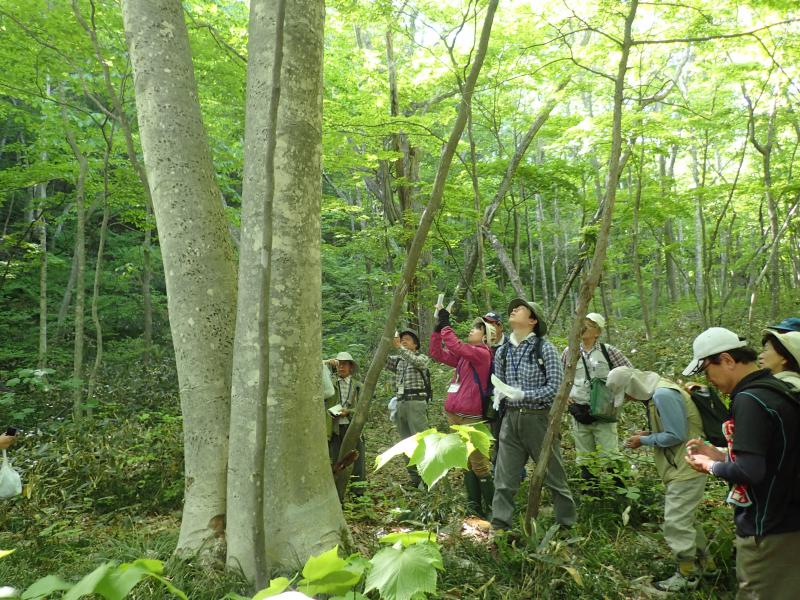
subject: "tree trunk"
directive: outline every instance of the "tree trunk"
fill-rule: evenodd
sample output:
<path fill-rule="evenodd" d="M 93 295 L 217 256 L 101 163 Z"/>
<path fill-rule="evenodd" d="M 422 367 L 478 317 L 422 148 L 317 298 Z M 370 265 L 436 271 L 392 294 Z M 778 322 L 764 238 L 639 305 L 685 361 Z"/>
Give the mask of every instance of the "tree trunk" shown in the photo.
<path fill-rule="evenodd" d="M 176 0 L 123 0 L 122 7 L 124 26 L 134 73 L 136 104 L 144 161 L 153 202 L 163 260 L 171 328 L 183 415 L 185 475 L 184 510 L 176 552 L 186 555 L 198 553 L 219 554 L 224 538 L 225 497 L 232 351 L 236 289 L 234 258 L 200 112 L 187 32 L 180 3 Z"/>
<path fill-rule="evenodd" d="M 232 396 L 231 439 L 228 484 L 228 565 L 241 567 L 249 579 L 257 578 L 257 554 L 264 554 L 269 568 L 298 568 L 309 557 L 346 540 L 346 527 L 331 478 L 325 435 L 320 379 L 321 343 L 320 241 L 323 5 L 319 0 L 297 0 L 286 3 L 285 19 L 278 15 L 279 7 L 266 0 L 251 1 L 248 52 L 249 57 L 245 139 L 245 169 L 239 279 L 240 283 Z M 265 358 L 269 366 L 266 418 L 266 453 L 257 446 L 260 434 L 255 426 L 259 392 L 256 374 Z M 257 491 L 252 482 L 258 479 L 259 461 L 264 465 L 263 509 L 259 512 Z M 259 330 L 268 325 L 269 355 L 259 352 Z M 280 224 L 270 241 L 263 238 L 269 221 Z M 268 303 L 259 301 L 260 290 L 270 287 L 268 315 L 262 310 Z M 259 526 L 264 528 L 264 543 L 257 540 Z M 286 25 L 283 34 L 276 27 L 277 22 Z M 260 267 L 271 265 L 271 275 Z M 267 256 L 260 254 L 266 244 Z M 256 522 L 261 511 L 263 523 Z"/>
<path fill-rule="evenodd" d="M 646 295 L 641 266 L 639 242 L 640 237 L 639 224 L 639 215 L 641 206 L 642 186 L 642 172 L 644 161 L 644 146 L 642 146 L 639 157 L 637 178 L 633 205 L 632 242 L 632 256 L 633 268 L 639 296 L 643 323 L 645 327 L 646 340 L 652 339 L 652 327 L 650 321 L 648 302 Z M 629 174 L 629 191 L 633 189 L 633 183 L 630 179 Z"/>
<path fill-rule="evenodd" d="M 62 111 L 66 132 L 67 140 L 79 165 L 79 173 L 75 191 L 76 218 L 75 255 L 76 265 L 76 284 L 73 371 L 72 376 L 74 388 L 73 393 L 73 417 L 75 421 L 80 421 L 84 417 L 83 396 L 84 316 L 85 304 L 85 285 L 84 281 L 85 265 L 85 183 L 88 170 L 88 161 L 78 145 L 66 116 L 66 112 Z"/>
<path fill-rule="evenodd" d="M 603 213 L 591 266 L 582 283 L 577 306 L 576 317 L 573 321 L 569 338 L 569 357 L 564 379 L 550 412 L 548 427 L 530 484 L 524 528 L 529 535 L 531 520 L 538 516 L 542 488 L 553 445 L 557 440 L 563 414 L 574 377 L 583 322 L 589 303 L 600 278 L 605 260 L 612 217 L 619 177 L 620 158 L 622 147 L 622 126 L 623 94 L 629 54 L 632 44 L 631 29 L 638 5 L 638 0 L 631 0 L 629 12 L 626 17 L 624 37 L 621 46 L 621 55 L 615 82 L 612 127 L 612 134 L 607 183 Z"/>
<path fill-rule="evenodd" d="M 142 248 L 142 274 L 141 278 L 143 302 L 143 348 L 142 359 L 145 365 L 149 363 L 152 343 L 152 309 L 151 286 L 152 274 L 151 257 L 152 199 L 145 169 L 137 155 L 131 125 L 124 108 L 122 93 L 117 91 L 113 84 L 108 61 L 105 57 L 96 32 L 94 18 L 89 24 L 81 13 L 77 0 L 72 0 L 72 10 L 78 22 L 90 38 L 98 63 L 102 70 L 105 88 L 113 106 L 113 113 L 122 130 L 126 145 L 126 149 L 129 160 L 141 183 L 145 198 L 145 206 L 146 214 L 144 238 Z"/>
<path fill-rule="evenodd" d="M 401 311 L 403 301 L 410 285 L 422 249 L 435 215 L 441 205 L 445 184 L 451 163 L 466 123 L 472 96 L 479 73 L 485 58 L 494 16 L 499 0 L 489 0 L 477 50 L 468 76 L 465 82 L 456 120 L 447 142 L 443 149 L 428 205 L 423 213 L 403 269 L 400 281 L 396 288 L 379 344 L 366 375 L 362 392 L 361 407 L 347 431 L 340 450 L 339 461 L 355 448 L 364 426 L 379 374 L 383 369 L 390 347 L 396 323 Z M 336 473 L 335 477 L 339 498 L 343 497 L 352 468 L 345 468 Z"/>
<path fill-rule="evenodd" d="M 48 338 L 47 318 L 48 314 L 47 301 L 48 262 L 47 247 L 47 222 L 44 216 L 44 206 L 46 198 L 47 183 L 36 184 L 35 196 L 39 201 L 39 212 L 40 212 L 38 229 L 39 239 L 39 323 L 39 334 L 37 367 L 42 370 L 47 366 Z"/>

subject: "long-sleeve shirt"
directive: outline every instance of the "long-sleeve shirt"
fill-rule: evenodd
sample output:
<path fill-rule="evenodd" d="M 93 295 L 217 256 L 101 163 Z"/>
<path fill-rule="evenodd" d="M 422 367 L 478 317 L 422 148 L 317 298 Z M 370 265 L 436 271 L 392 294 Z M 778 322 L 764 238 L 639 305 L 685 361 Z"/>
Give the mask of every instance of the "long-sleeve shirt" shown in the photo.
<path fill-rule="evenodd" d="M 443 408 L 449 412 L 463 415 L 482 416 L 482 392 L 487 392 L 492 358 L 491 350 L 484 344 L 470 344 L 460 341 L 451 327 L 447 326 L 439 332 L 431 332 L 429 351 L 432 358 L 437 361 L 456 368 L 456 372 L 451 382 L 451 389 L 458 387 L 455 391 L 449 391 Z"/>
<path fill-rule="evenodd" d="M 581 346 L 573 384 L 570 393 L 570 398 L 575 402 L 581 404 L 588 404 L 590 400 L 591 384 L 591 378 L 605 378 L 611 369 L 621 366 L 634 366 L 619 349 L 609 344 L 604 344 L 612 363 L 609 365 L 600 346 L 600 342 L 596 341 L 592 348 L 586 350 Z M 566 348 L 561 355 L 562 365 L 566 368 L 568 358 L 569 348 Z"/>
<path fill-rule="evenodd" d="M 641 444 L 663 448 L 669 448 L 688 441 L 687 415 L 684 401 L 679 391 L 660 387 L 655 390 L 652 400 L 661 419 L 662 429 L 640 438 Z"/>
<path fill-rule="evenodd" d="M 400 347 L 397 355 L 388 356 L 385 368 L 395 373 L 395 389 L 398 399 L 413 396 L 424 396 L 426 388 L 423 372 L 427 370 L 429 359 L 425 355 Z"/>
<path fill-rule="evenodd" d="M 508 344 L 495 352 L 494 372 L 504 383 L 522 390 L 524 398 L 520 401 L 507 400 L 507 408 L 547 409 L 552 405 L 563 378 L 563 367 L 554 346 L 547 339 L 539 338 L 532 333 L 522 341 L 517 340 L 515 334 L 510 335 Z M 534 344 L 541 343 L 541 353 L 544 365 L 544 374 L 537 363 Z"/>

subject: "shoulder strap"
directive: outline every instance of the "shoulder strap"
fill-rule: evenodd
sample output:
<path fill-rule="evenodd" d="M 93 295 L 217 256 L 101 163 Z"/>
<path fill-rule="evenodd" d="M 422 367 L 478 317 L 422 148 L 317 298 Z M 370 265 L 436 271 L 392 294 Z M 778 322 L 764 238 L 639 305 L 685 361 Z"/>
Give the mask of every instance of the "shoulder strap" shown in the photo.
<path fill-rule="evenodd" d="M 615 366 L 613 362 L 607 349 L 606 345 L 601 342 L 600 344 L 600 348 L 602 353 L 608 364 L 610 369 L 613 369 Z"/>
<path fill-rule="evenodd" d="M 479 389 L 480 395 L 482 399 L 484 397 L 484 393 L 482 385 L 480 381 L 479 375 L 476 368 L 472 363 L 468 362 L 469 365 L 472 371 L 473 378 Z"/>
<path fill-rule="evenodd" d="M 794 404 L 800 406 L 800 392 L 796 392 L 786 384 L 779 380 L 762 378 L 749 383 L 738 392 L 741 393 L 751 389 L 764 389 L 776 392 Z"/>
<path fill-rule="evenodd" d="M 539 369 L 542 374 L 545 378 L 545 382 L 547 382 L 547 376 L 546 365 L 545 367 L 542 351 L 542 347 L 543 343 L 542 338 L 536 335 L 532 350 L 529 354 L 529 363 L 532 363 L 535 356 Z"/>
<path fill-rule="evenodd" d="M 508 350 L 508 346 L 509 342 L 505 341 L 496 351 L 496 355 L 499 359 L 499 362 L 501 366 L 502 372 L 497 375 L 504 381 L 506 381 L 506 365 Z"/>

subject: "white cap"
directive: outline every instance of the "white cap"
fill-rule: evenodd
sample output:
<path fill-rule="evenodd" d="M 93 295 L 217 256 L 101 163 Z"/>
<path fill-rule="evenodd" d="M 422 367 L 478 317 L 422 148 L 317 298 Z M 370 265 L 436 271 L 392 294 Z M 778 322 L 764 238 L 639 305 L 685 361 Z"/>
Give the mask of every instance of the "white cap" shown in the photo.
<path fill-rule="evenodd" d="M 704 359 L 711 356 L 730 350 L 747 346 L 747 341 L 741 338 L 735 333 L 725 328 L 719 327 L 711 327 L 696 337 L 693 343 L 693 359 L 682 373 L 685 377 L 697 373 L 701 366 Z"/>
<path fill-rule="evenodd" d="M 602 314 L 596 313 L 588 313 L 585 318 L 590 320 L 596 324 L 601 330 L 605 330 L 606 325 L 606 321 Z"/>

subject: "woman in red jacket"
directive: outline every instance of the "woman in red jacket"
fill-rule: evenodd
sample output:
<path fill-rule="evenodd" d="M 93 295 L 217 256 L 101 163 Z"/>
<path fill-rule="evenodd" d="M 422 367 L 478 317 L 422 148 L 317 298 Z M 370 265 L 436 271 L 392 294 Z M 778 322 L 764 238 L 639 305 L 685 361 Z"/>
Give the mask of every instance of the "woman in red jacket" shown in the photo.
<path fill-rule="evenodd" d="M 489 384 L 492 353 L 488 343 L 493 337 L 494 327 L 479 317 L 474 321 L 466 342 L 460 341 L 450 325 L 449 312 L 443 308 L 439 308 L 437 325 L 431 335 L 429 349 L 432 359 L 457 369 L 448 388 L 447 398 L 444 405 L 445 414 L 450 424 L 475 424 L 484 420 L 482 414 L 482 396 Z M 469 469 L 464 476 L 464 483 L 467 495 L 468 510 L 483 517 L 489 517 L 494 491 L 490 459 L 475 449 L 469 456 Z"/>

